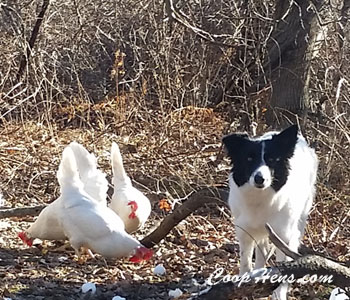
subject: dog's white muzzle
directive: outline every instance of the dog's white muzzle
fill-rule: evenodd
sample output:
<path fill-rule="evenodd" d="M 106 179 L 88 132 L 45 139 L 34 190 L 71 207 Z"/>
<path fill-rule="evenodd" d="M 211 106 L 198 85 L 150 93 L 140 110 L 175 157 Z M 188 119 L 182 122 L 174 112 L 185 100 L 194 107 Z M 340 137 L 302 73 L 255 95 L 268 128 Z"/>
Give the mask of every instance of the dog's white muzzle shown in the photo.
<path fill-rule="evenodd" d="M 260 189 L 264 189 L 270 186 L 272 182 L 272 176 L 271 171 L 268 166 L 264 165 L 262 165 L 254 171 L 249 180 L 249 183 L 253 186 Z"/>

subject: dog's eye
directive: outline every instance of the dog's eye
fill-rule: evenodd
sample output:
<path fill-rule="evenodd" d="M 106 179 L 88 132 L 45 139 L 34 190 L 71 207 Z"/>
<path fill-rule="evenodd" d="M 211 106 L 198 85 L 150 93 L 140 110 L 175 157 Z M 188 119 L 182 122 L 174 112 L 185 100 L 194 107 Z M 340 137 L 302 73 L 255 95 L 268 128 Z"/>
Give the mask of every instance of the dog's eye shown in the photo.
<path fill-rule="evenodd" d="M 247 156 L 247 161 L 251 162 L 252 160 L 253 162 L 253 157 L 249 156 L 248 158 Z"/>
<path fill-rule="evenodd" d="M 280 158 L 279 157 L 275 158 L 270 157 L 269 159 L 268 157 L 268 161 L 272 163 L 275 162 L 279 162 L 280 160 Z"/>

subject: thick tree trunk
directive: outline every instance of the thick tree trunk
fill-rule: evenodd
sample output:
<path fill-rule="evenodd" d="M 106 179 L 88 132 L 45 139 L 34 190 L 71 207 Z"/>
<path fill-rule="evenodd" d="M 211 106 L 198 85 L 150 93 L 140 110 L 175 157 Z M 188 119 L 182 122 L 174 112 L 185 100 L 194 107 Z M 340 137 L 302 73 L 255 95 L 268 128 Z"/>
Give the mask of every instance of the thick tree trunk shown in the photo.
<path fill-rule="evenodd" d="M 343 63 L 341 67 L 341 71 L 345 74 L 348 72 L 347 69 L 349 65 L 350 59 L 350 1 L 346 0 L 342 2 L 340 13 L 341 23 L 340 21 L 341 26 L 337 26 L 340 28 L 338 30 L 340 34 L 340 43 L 341 53 L 346 63 Z"/>
<path fill-rule="evenodd" d="M 308 70 L 308 62 L 306 57 L 306 53 L 309 44 L 312 38 L 311 24 L 315 15 L 314 6 L 310 6 L 311 1 L 299 0 L 295 1 L 277 0 L 275 15 L 276 24 L 268 44 L 268 59 L 265 64 L 266 71 L 270 74 L 272 86 L 272 92 L 270 102 L 270 109 L 267 115 L 267 120 L 270 125 L 284 125 L 288 119 L 294 122 L 296 118 L 293 116 L 302 114 L 309 108 L 308 98 L 304 94 Z"/>

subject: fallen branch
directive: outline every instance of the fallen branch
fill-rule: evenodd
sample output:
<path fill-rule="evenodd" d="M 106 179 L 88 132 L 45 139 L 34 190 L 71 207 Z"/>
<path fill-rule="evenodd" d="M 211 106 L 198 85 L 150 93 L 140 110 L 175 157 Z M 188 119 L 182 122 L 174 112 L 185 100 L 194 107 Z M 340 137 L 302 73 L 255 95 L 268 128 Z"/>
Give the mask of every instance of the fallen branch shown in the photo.
<path fill-rule="evenodd" d="M 301 278 L 307 275 L 317 275 L 318 278 L 321 278 L 325 276 L 332 276 L 332 280 L 331 284 L 344 289 L 350 287 L 350 268 L 344 266 L 336 262 L 317 255 L 308 255 L 298 259 L 294 261 L 288 262 L 284 262 L 279 266 L 277 267 L 282 275 L 289 275 L 293 274 L 296 279 Z"/>
<path fill-rule="evenodd" d="M 45 205 L 38 205 L 40 206 L 28 207 L 18 208 L 0 209 L 0 219 L 4 218 L 17 217 L 32 216 L 36 216 L 47 206 Z"/>
<path fill-rule="evenodd" d="M 210 187 L 208 188 L 204 188 L 197 192 L 193 193 L 185 203 L 175 209 L 171 214 L 167 215 L 156 229 L 142 240 L 141 241 L 142 244 L 147 247 L 150 248 L 157 244 L 178 224 L 184 219 L 194 212 L 199 208 L 206 204 L 211 203 L 221 203 L 225 202 L 228 197 L 228 190 L 221 188 Z"/>
<path fill-rule="evenodd" d="M 302 257 L 302 255 L 293 251 L 289 247 L 275 232 L 271 226 L 267 223 L 264 225 L 268 232 L 270 241 L 279 249 L 286 255 L 294 259 L 298 259 L 298 258 Z"/>
<path fill-rule="evenodd" d="M 341 288 L 345 288 L 350 286 L 350 268 L 342 265 L 338 262 L 332 259 L 327 258 L 319 255 L 314 254 L 310 254 L 302 256 L 298 253 L 296 253 L 289 248 L 277 235 L 269 224 L 264 225 L 268 231 L 270 240 L 274 243 L 274 245 L 278 248 L 285 254 L 295 259 L 295 261 L 282 263 L 284 264 L 279 267 L 281 272 L 284 274 L 289 275 L 291 274 L 296 275 L 300 274 L 301 277 L 305 275 L 305 271 L 319 276 L 325 276 L 333 275 L 333 284 Z"/>
<path fill-rule="evenodd" d="M 304 279 L 308 276 L 316 275 L 317 279 L 321 279 L 325 282 L 347 290 L 350 285 L 350 268 L 346 267 L 335 261 L 313 254 L 302 256 L 298 253 L 293 252 L 275 233 L 270 225 L 266 224 L 270 239 L 275 245 L 278 248 L 287 255 L 296 259 L 293 261 L 280 262 L 277 266 L 273 267 L 260 269 L 248 274 L 245 281 L 239 281 L 220 283 L 214 285 L 206 292 L 198 296 L 196 299 L 206 300 L 213 299 L 219 300 L 236 299 L 241 299 L 245 297 L 266 297 L 272 294 L 274 290 L 278 287 L 279 283 L 268 280 L 274 276 L 281 278 L 293 278 L 296 283 L 298 279 Z M 269 276 L 263 280 L 264 276 Z"/>
<path fill-rule="evenodd" d="M 244 281 L 239 281 L 234 278 L 234 274 L 223 274 L 223 276 L 230 276 L 233 281 L 219 283 L 214 285 L 210 287 L 209 291 L 204 292 L 200 292 L 198 296 L 194 299 L 209 300 L 213 300 L 211 299 L 219 300 L 240 299 L 244 299 L 252 297 L 253 299 L 258 298 L 267 297 L 271 295 L 273 290 L 277 288 L 279 284 L 278 282 L 272 283 L 269 279 L 264 282 L 262 281 L 261 276 L 265 275 L 268 271 L 270 276 L 276 275 L 279 276 L 279 272 L 277 268 L 270 268 L 270 270 L 265 269 L 261 269 L 249 274 L 245 277 Z M 223 279 L 223 277 L 216 279 L 218 281 Z"/>
<path fill-rule="evenodd" d="M 211 287 L 209 291 L 198 296 L 196 299 L 207 300 L 214 299 L 219 300 L 238 299 L 242 299 L 245 297 L 256 297 L 258 298 L 270 296 L 280 283 L 277 280 L 273 281 L 269 280 L 275 276 L 275 278 L 292 278 L 292 276 L 296 283 L 298 279 L 306 278 L 307 275 L 316 275 L 318 279 L 327 279 L 327 283 L 331 284 L 346 290 L 346 288 L 350 286 L 350 269 L 332 261 L 323 258 L 316 255 L 309 255 L 290 262 L 283 262 L 275 267 L 259 269 L 247 275 L 244 281 L 237 281 L 221 282 Z M 218 281 L 223 277 L 216 279 Z M 231 278 L 234 278 L 232 273 Z"/>

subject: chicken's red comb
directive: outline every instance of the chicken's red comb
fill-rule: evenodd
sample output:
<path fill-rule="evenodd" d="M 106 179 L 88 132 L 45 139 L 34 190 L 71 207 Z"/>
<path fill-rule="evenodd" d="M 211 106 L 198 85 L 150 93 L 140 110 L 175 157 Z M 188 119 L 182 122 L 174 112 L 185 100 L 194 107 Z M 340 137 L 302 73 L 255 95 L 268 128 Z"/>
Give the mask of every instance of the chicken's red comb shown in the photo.
<path fill-rule="evenodd" d="M 136 218 L 136 214 L 135 213 L 138 208 L 138 203 L 137 205 L 136 201 L 129 201 L 127 205 L 130 206 L 131 206 L 131 211 L 132 211 L 129 215 L 128 217 L 131 219 L 132 219 Z"/>
<path fill-rule="evenodd" d="M 145 250 L 143 252 L 143 258 L 144 260 L 148 260 L 152 258 L 153 254 L 154 254 L 152 249 L 144 248 Z"/>
<path fill-rule="evenodd" d="M 136 249 L 136 251 L 135 255 L 130 258 L 129 261 L 136 263 L 138 263 L 144 260 L 149 260 L 153 255 L 153 250 L 149 249 L 145 247 L 140 247 Z"/>
<path fill-rule="evenodd" d="M 129 261 L 133 262 L 134 263 L 138 263 L 142 261 L 143 259 L 137 255 L 136 254 L 130 258 L 129 257 Z"/>
<path fill-rule="evenodd" d="M 30 247 L 34 244 L 33 243 L 32 239 L 28 238 L 27 234 L 25 233 L 27 232 L 22 231 L 24 232 L 20 232 L 19 231 L 18 236 L 24 243 Z"/>

